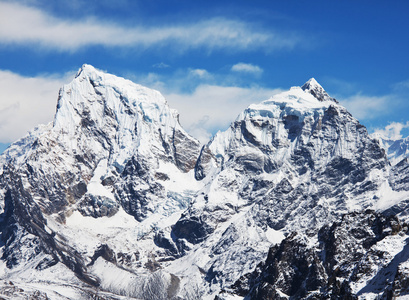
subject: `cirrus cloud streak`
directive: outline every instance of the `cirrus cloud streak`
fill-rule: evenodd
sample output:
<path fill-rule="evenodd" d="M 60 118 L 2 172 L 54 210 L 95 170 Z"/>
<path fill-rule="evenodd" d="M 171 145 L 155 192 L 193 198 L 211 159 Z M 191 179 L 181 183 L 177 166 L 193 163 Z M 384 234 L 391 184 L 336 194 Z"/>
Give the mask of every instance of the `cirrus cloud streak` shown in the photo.
<path fill-rule="evenodd" d="M 263 71 L 263 69 L 256 65 L 245 63 L 238 63 L 234 65 L 233 65 L 231 69 L 232 71 L 237 72 L 252 73 L 256 75 L 258 75 L 262 73 Z"/>
<path fill-rule="evenodd" d="M 281 34 L 277 32 L 263 30 L 245 22 L 223 18 L 215 18 L 198 21 L 194 23 L 173 25 L 165 24 L 158 26 L 146 26 L 126 27 L 113 23 L 104 22 L 94 18 L 88 18 L 83 20 L 61 19 L 48 14 L 37 8 L 9 2 L 0 2 L 0 44 L 7 45 L 37 45 L 45 48 L 63 51 L 75 51 L 86 46 L 132 47 L 144 49 L 171 45 L 180 51 L 201 48 L 209 50 L 228 49 L 237 51 L 263 49 L 267 51 L 292 48 L 301 42 L 299 37 L 293 34 Z"/>
<path fill-rule="evenodd" d="M 391 108 L 391 103 L 394 97 L 393 95 L 377 96 L 368 96 L 360 94 L 356 94 L 356 95 L 340 100 L 340 103 L 347 108 L 350 113 L 355 117 L 360 120 L 367 120 L 377 118 L 380 114 L 384 114 L 388 112 Z"/>

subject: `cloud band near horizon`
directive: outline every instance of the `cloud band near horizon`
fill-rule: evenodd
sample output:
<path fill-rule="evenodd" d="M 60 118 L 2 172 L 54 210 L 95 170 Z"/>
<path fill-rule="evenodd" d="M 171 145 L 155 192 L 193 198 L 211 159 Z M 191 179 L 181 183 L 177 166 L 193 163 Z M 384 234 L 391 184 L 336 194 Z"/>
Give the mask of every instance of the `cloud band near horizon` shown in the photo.
<path fill-rule="evenodd" d="M 216 131 L 226 129 L 242 110 L 252 103 L 257 103 L 267 99 L 282 90 L 258 86 L 244 87 L 234 86 L 221 82 L 220 76 L 213 80 L 215 75 L 210 73 L 206 70 L 188 69 L 184 73 L 180 71 L 176 72 L 180 78 L 163 78 L 154 76 L 153 81 L 144 82 L 135 81 L 154 88 L 162 92 L 171 107 L 179 111 L 182 125 L 188 132 L 197 138 L 203 143 L 207 142 Z M 27 131 L 40 124 L 46 124 L 53 120 L 59 88 L 71 81 L 74 75 L 74 71 L 64 74 L 55 74 L 47 76 L 26 77 L 9 71 L 0 70 L 0 138 L 0 143 L 10 143 L 25 135 Z M 359 94 L 349 98 L 339 99 L 342 105 L 346 106 L 351 113 L 360 120 L 365 120 L 373 118 L 385 112 L 390 106 L 390 99 L 393 95 L 378 97 L 371 97 Z M 193 83 L 193 89 L 189 91 L 174 89 L 180 81 Z M 403 126 L 394 126 L 392 131 L 389 124 L 384 133 L 394 131 L 394 136 L 398 136 L 401 130 L 408 127 L 408 123 Z M 379 127 L 374 130 L 380 132 Z"/>

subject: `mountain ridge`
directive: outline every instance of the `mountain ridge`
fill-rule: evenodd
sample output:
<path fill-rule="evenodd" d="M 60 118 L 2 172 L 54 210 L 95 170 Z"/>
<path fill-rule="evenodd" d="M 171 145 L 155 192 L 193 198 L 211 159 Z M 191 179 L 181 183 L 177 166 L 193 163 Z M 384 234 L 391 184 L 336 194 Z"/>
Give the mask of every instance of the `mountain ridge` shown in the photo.
<path fill-rule="evenodd" d="M 54 122 L 36 129 L 12 145 L 0 157 L 2 171 L 0 175 L 1 203 L 2 260 L 1 279 L 11 281 L 30 293 L 32 286 L 58 300 L 57 294 L 44 289 L 43 282 L 50 284 L 63 295 L 71 294 L 80 299 L 95 295 L 95 288 L 104 291 L 109 299 L 118 299 L 124 296 L 145 299 L 228 299 L 243 296 L 233 288 L 236 282 L 251 272 L 266 259 L 271 247 L 289 239 L 295 230 L 309 244 L 317 243 L 320 229 L 356 211 L 372 209 L 398 216 L 405 222 L 409 205 L 409 168 L 403 163 L 392 168 L 381 145 L 370 137 L 365 127 L 333 98 L 312 78 L 301 87 L 294 87 L 259 104 L 253 104 L 243 111 L 225 132 L 220 132 L 203 147 L 180 126 L 177 112 L 171 109 L 160 93 L 98 70 L 85 64 L 71 83 L 60 90 Z M 67 281 L 66 290 L 61 286 L 63 281 Z"/>

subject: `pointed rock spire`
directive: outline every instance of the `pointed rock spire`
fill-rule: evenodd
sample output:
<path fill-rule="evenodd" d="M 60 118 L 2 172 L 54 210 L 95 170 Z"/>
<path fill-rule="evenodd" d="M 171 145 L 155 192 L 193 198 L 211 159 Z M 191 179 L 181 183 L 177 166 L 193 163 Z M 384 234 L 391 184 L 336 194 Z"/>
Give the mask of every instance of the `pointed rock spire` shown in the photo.
<path fill-rule="evenodd" d="M 328 94 L 318 82 L 313 78 L 310 78 L 301 88 L 302 90 L 306 92 L 311 94 L 320 101 L 332 101 L 338 103 L 335 99 L 329 96 Z"/>
<path fill-rule="evenodd" d="M 76 78 L 80 76 L 82 75 L 80 74 L 85 74 L 96 73 L 97 71 L 97 69 L 91 65 L 87 64 L 83 64 L 82 66 L 77 73 L 75 77 Z"/>
<path fill-rule="evenodd" d="M 311 89 L 312 88 L 316 88 L 323 89 L 321 85 L 314 79 L 316 78 L 310 78 L 302 87 L 303 90 Z"/>

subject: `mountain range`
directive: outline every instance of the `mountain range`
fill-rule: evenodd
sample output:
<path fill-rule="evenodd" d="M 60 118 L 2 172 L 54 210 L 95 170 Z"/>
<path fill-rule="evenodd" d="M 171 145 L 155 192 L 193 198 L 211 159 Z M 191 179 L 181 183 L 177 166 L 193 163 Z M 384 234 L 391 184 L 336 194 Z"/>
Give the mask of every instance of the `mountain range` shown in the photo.
<path fill-rule="evenodd" d="M 0 297 L 7 299 L 282 299 L 389 299 L 409 297 L 409 253 L 408 244 L 409 180 L 408 139 L 388 141 L 372 137 L 364 126 L 322 88 L 314 79 L 245 109 L 226 131 L 219 132 L 204 146 L 181 127 L 177 111 L 171 109 L 163 96 L 158 92 L 96 69 L 85 64 L 70 83 L 60 89 L 54 122 L 36 128 L 10 146 L 0 157 L 0 226 L 1 232 Z"/>

